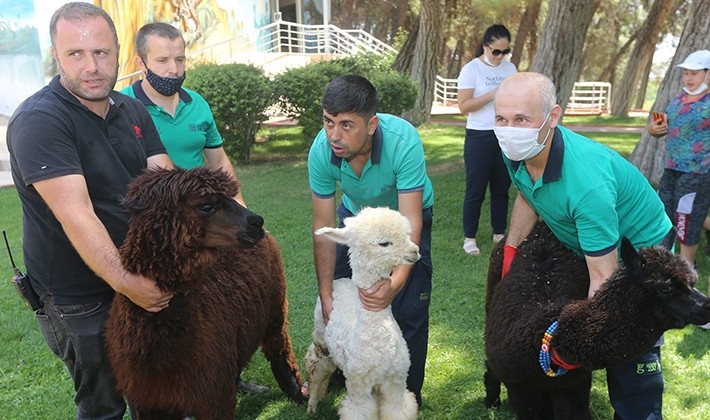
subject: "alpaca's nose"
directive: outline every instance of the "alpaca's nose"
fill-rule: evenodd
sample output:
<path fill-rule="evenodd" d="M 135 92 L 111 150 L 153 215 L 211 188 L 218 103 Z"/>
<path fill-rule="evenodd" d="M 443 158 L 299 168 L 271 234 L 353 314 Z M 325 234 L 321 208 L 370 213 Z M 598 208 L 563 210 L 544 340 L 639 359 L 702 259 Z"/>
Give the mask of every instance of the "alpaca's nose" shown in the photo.
<path fill-rule="evenodd" d="M 247 216 L 247 224 L 252 227 L 260 228 L 263 227 L 264 219 L 260 215 L 253 213 L 251 213 L 251 214 Z"/>

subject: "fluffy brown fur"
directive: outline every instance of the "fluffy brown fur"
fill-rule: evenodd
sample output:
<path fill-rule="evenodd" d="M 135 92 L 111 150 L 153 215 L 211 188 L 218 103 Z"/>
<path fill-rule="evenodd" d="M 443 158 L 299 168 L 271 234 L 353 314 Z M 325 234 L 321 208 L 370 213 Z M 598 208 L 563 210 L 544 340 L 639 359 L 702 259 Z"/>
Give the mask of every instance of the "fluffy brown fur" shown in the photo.
<path fill-rule="evenodd" d="M 139 419 L 183 419 L 186 415 L 201 419 L 230 419 L 234 417 L 236 398 L 236 379 L 260 345 L 281 388 L 291 399 L 302 402 L 301 379 L 288 334 L 286 286 L 280 251 L 275 239 L 263 231 L 263 219 L 234 201 L 238 186 L 227 174 L 202 169 L 150 171 L 140 176 L 130 185 L 124 202 L 133 213 L 127 238 L 121 248 L 122 261 L 129 272 L 153 278 L 161 289 L 176 293 L 168 308 L 155 314 L 145 311 L 120 294 L 115 297 L 106 327 L 106 338 L 110 361 L 120 390 L 137 412 Z"/>
<path fill-rule="evenodd" d="M 624 237 L 621 247 L 622 263 L 591 299 L 586 299 L 589 282 L 586 264 L 558 241 L 544 223 L 540 222 L 520 246 L 507 275 L 501 280 L 503 240 L 491 254 L 488 278 L 485 342 L 488 370 L 484 378 L 487 393 L 485 402 L 489 407 L 499 404 L 500 382 L 506 384 L 510 404 L 519 419 L 588 419 L 591 371 L 612 366 L 633 358 L 651 348 L 666 330 L 710 321 L 710 299 L 693 287 L 698 278 L 692 267 L 683 259 L 660 246 L 645 248 L 637 252 Z M 557 377 L 547 377 L 538 363 L 538 358 L 544 332 L 556 319 L 559 323 L 550 345 L 566 363 L 584 366 Z"/>

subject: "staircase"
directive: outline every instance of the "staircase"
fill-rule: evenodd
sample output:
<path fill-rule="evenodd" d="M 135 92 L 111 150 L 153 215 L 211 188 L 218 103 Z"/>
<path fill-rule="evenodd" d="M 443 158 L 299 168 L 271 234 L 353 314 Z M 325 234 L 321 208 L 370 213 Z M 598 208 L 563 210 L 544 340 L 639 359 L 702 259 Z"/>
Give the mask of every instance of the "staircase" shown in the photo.
<path fill-rule="evenodd" d="M 208 62 L 221 64 L 232 63 L 250 64 L 263 69 L 266 75 L 275 75 L 289 68 L 304 66 L 313 62 L 338 58 L 358 53 L 397 54 L 395 49 L 366 32 L 361 30 L 344 30 L 332 25 L 307 25 L 284 21 L 278 21 L 230 39 L 198 50 L 192 51 L 187 54 L 191 62 Z M 119 77 L 119 81 L 139 77 L 140 71 Z"/>

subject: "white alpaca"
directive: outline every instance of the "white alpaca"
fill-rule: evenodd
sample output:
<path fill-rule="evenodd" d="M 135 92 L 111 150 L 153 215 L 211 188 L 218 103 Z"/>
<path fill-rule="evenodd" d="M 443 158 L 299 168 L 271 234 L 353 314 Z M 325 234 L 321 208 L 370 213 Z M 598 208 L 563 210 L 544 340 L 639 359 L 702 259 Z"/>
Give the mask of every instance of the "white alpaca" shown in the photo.
<path fill-rule="evenodd" d="M 396 266 L 415 263 L 419 258 L 419 247 L 410 240 L 411 227 L 406 217 L 394 210 L 381 208 L 363 208 L 356 216 L 344 220 L 345 227 L 340 229 L 324 227 L 314 233 L 348 246 L 352 277 L 333 281 L 333 307 L 328 324 L 324 326 L 320 298 L 315 304 L 313 342 L 309 347 L 305 358 L 310 394 L 307 412 L 314 413 L 318 403 L 325 395 L 330 377 L 337 367 L 341 369 L 346 379 L 346 395 L 339 410 L 340 419 L 395 419 L 400 420 L 416 419 L 418 407 L 414 394 L 406 389 L 406 381 L 410 364 L 409 353 L 400 329 L 392 314 L 391 307 L 375 312 L 364 309 L 358 295 L 358 288 L 366 289 L 379 280 L 388 277 Z"/>

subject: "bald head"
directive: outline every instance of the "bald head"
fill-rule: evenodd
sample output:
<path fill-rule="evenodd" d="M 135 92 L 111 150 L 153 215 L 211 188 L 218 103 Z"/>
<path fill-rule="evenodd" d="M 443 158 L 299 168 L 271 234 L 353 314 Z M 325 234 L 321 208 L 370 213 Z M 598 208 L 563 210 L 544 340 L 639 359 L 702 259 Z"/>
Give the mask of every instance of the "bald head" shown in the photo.
<path fill-rule="evenodd" d="M 499 105 L 508 104 L 513 101 L 526 108 L 533 107 L 540 111 L 540 114 L 547 115 L 557 103 L 557 95 L 555 91 L 555 86 L 549 78 L 543 74 L 530 72 L 521 72 L 513 75 L 504 80 L 499 86 L 494 99 L 494 103 L 497 111 Z M 532 109 L 526 109 L 526 114 L 534 113 Z"/>
<path fill-rule="evenodd" d="M 546 76 L 540 73 L 522 72 L 513 75 L 504 80 L 497 89 L 494 99 L 494 103 L 496 118 L 496 125 L 512 125 L 525 126 L 529 123 L 533 124 L 540 124 L 552 113 L 555 126 L 559 112 L 551 112 L 558 107 L 554 83 Z"/>

